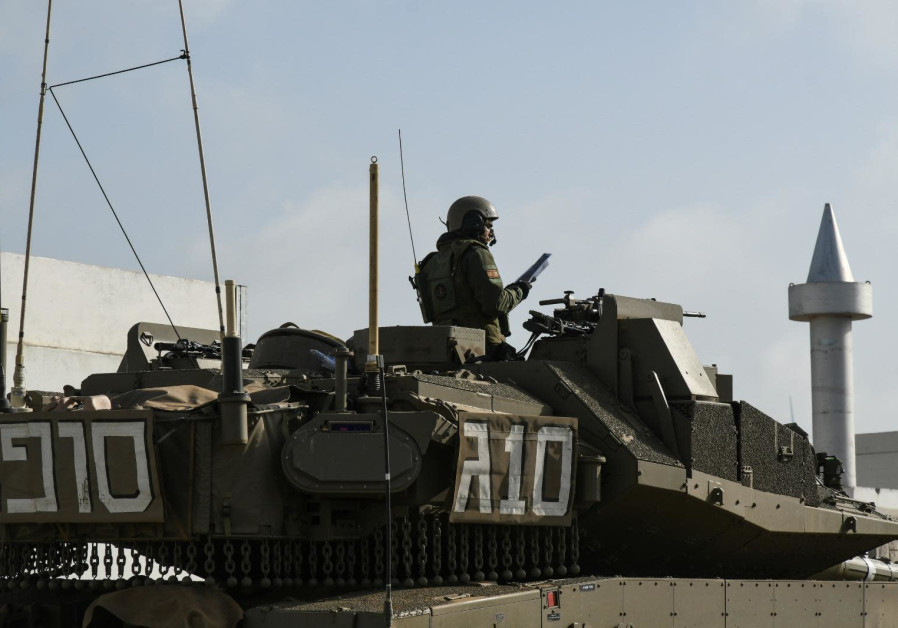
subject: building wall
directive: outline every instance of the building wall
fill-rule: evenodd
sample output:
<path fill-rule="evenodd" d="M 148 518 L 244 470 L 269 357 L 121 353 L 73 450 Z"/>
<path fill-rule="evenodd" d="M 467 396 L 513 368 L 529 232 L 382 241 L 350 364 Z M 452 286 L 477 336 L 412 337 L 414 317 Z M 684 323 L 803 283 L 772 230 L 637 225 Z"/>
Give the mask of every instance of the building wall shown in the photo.
<path fill-rule="evenodd" d="M 856 457 L 858 486 L 855 490 L 853 497 L 859 500 L 877 503 L 877 510 L 898 519 L 898 432 L 856 434 Z M 894 541 L 870 552 L 869 556 L 898 563 L 898 542 Z"/>
<path fill-rule="evenodd" d="M 881 433 L 856 434 L 856 457 L 858 486 L 893 489 L 898 489 L 898 432 L 881 432 Z"/>
<path fill-rule="evenodd" d="M 90 373 L 116 371 L 126 347 L 126 335 L 132 325 L 141 321 L 167 324 L 165 314 L 142 273 L 38 257 L 31 257 L 25 326 L 25 344 L 26 390 L 61 391 L 64 384 L 78 385 Z M 150 276 L 176 326 L 218 329 L 219 325 L 214 286 L 212 282 L 157 275 Z M 24 255 L 0 252 L 0 305 L 9 310 L 6 381 L 8 391 L 12 383 L 19 325 Z"/>

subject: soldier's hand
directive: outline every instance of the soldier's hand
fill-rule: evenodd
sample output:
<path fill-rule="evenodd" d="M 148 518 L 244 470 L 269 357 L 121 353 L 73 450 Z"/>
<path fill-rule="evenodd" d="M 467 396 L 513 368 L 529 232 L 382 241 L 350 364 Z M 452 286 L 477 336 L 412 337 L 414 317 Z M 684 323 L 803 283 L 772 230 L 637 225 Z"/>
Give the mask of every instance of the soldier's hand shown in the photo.
<path fill-rule="evenodd" d="M 522 294 L 522 299 L 526 299 L 528 297 L 531 287 L 531 283 L 524 281 L 519 281 L 511 284 L 509 287 L 517 287 L 521 290 Z"/>
<path fill-rule="evenodd" d="M 517 359 L 517 350 L 511 345 L 504 341 L 501 344 L 497 345 L 490 356 L 493 361 L 511 361 Z"/>

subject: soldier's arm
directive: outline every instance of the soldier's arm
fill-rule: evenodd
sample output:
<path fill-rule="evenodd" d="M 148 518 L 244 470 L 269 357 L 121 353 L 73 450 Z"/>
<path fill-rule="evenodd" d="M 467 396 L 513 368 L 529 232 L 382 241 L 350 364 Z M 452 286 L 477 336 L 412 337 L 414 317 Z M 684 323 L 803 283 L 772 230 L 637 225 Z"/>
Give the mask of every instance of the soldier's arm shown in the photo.
<path fill-rule="evenodd" d="M 473 246 L 464 257 L 461 264 L 461 270 L 466 273 L 467 281 L 484 315 L 491 317 L 498 316 L 501 312 L 507 314 L 523 300 L 523 292 L 518 286 L 504 286 L 494 259 L 489 250 L 483 247 Z"/>

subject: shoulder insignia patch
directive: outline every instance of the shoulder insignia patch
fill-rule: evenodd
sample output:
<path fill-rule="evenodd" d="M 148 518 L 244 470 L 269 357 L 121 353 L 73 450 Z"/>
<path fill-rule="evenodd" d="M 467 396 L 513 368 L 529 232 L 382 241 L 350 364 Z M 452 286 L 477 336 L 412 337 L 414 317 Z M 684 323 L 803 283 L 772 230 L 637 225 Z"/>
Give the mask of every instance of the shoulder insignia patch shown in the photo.
<path fill-rule="evenodd" d="M 498 269 L 493 268 L 491 269 L 487 269 L 486 272 L 487 276 L 491 279 L 499 279 L 500 277 Z"/>

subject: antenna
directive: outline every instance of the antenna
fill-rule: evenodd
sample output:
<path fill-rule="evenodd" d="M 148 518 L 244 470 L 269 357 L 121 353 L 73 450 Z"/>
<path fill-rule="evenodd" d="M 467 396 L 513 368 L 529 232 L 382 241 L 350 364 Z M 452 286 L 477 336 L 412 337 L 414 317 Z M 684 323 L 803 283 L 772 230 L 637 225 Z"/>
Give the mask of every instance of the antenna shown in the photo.
<path fill-rule="evenodd" d="M 401 128 L 398 132 L 400 155 L 401 170 L 403 194 L 406 212 L 413 255 L 414 266 L 416 274 L 419 272 L 418 259 L 416 254 L 411 224 L 410 219 L 410 215 L 406 192 L 406 184 L 404 170 L 404 162 L 401 135 Z"/>
<path fill-rule="evenodd" d="M 225 327 L 218 267 L 215 243 L 211 204 L 208 185 L 201 132 L 198 111 L 197 99 L 193 76 L 182 0 L 178 0 L 184 45 L 183 56 L 186 59 L 196 133 L 197 143 L 208 227 L 217 305 L 221 338 L 225 337 Z"/>
<path fill-rule="evenodd" d="M 379 238 L 378 221 L 379 199 L 379 167 L 376 156 L 372 156 L 369 169 L 369 332 L 367 358 L 364 371 L 366 379 L 366 395 L 373 399 L 379 395 L 382 409 L 383 425 L 385 492 L 385 516 L 386 520 L 384 549 L 386 557 L 384 615 L 386 626 L 393 626 L 392 585 L 392 550 L 391 476 L 389 439 L 389 418 L 386 393 L 384 358 L 380 352 L 377 312 L 378 276 L 378 254 Z"/>
<path fill-rule="evenodd" d="M 7 398 L 6 380 L 7 346 L 7 330 L 9 317 L 7 309 L 2 307 L 2 292 L 0 292 L 0 413 L 8 413 L 12 411 L 11 406 Z M 2 290 L 2 268 L 0 268 L 0 290 Z M 0 247 L 0 258 L 2 258 L 2 247 Z"/>
<path fill-rule="evenodd" d="M 38 114 L 29 208 L 25 258 L 24 262 L 22 295 L 13 386 L 11 390 L 11 405 L 18 411 L 28 411 L 25 407 L 26 399 L 24 350 L 24 331 L 26 311 L 26 299 L 30 265 L 36 189 L 42 127 L 45 98 L 47 91 L 46 75 L 50 37 L 50 29 L 52 9 L 52 0 L 48 0 L 47 14 L 41 80 L 41 85 Z"/>
<path fill-rule="evenodd" d="M 415 248 L 410 218 L 410 213 L 407 199 L 404 169 L 404 161 L 401 136 L 401 128 L 398 132 L 399 141 L 400 157 L 403 194 L 411 244 L 413 255 L 414 276 L 409 276 L 409 281 L 416 294 L 416 298 L 422 313 L 423 318 L 425 323 L 430 322 L 430 318 L 426 311 L 417 279 L 420 274 L 420 268 Z"/>

